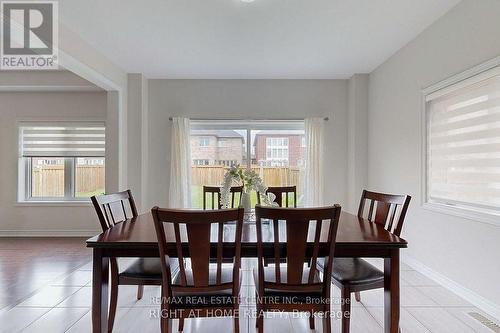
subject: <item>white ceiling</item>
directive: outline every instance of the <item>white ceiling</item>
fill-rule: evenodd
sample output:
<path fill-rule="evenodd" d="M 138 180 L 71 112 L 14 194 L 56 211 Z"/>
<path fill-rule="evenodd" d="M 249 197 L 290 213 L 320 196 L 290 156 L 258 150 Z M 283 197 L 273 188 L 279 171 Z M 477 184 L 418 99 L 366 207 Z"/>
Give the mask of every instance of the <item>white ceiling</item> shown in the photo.
<path fill-rule="evenodd" d="M 458 0 L 256 0 L 249 4 L 237 0 L 64 0 L 60 2 L 60 18 L 63 23 L 127 72 L 143 73 L 151 78 L 346 78 L 355 73 L 369 73 L 460 1 Z"/>

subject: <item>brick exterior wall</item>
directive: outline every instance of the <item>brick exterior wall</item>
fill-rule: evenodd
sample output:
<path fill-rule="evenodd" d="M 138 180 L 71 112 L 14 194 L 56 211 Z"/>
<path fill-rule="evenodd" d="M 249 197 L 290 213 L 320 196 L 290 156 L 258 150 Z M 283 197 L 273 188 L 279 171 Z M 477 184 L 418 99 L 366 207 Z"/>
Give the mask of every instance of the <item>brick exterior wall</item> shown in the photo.
<path fill-rule="evenodd" d="M 266 144 L 267 138 L 288 138 L 288 146 L 289 166 L 298 166 L 301 159 L 303 164 L 305 157 L 306 148 L 302 146 L 302 139 L 303 135 L 299 135 L 267 134 L 257 134 L 255 137 L 255 161 L 259 166 L 259 161 L 267 161 L 266 150 Z"/>
<path fill-rule="evenodd" d="M 191 153 L 193 164 L 195 160 L 208 160 L 209 165 L 218 165 L 220 161 L 236 161 L 237 164 L 241 164 L 243 157 L 243 138 L 219 138 L 215 136 L 205 135 L 196 136 L 192 134 L 191 139 Z M 209 142 L 208 146 L 200 146 L 200 141 L 208 138 Z"/>

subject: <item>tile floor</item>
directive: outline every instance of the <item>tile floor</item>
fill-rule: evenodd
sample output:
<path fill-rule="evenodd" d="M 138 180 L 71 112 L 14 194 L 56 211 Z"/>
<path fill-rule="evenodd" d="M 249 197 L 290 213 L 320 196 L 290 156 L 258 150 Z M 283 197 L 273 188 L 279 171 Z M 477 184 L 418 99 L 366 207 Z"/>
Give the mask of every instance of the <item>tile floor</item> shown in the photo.
<path fill-rule="evenodd" d="M 91 302 L 91 273 L 90 252 L 67 251 L 68 243 L 51 243 L 52 248 L 59 246 L 66 247 L 65 251 L 53 251 L 49 256 L 32 252 L 30 261 L 23 261 L 24 269 L 16 280 L 7 278 L 6 266 L 12 264 L 13 259 L 7 256 L 14 246 L 10 242 L 10 246 L 0 239 L 0 274 L 0 299 L 4 298 L 4 303 L 0 303 L 0 333 L 29 332 L 57 332 L 86 333 L 91 332 L 90 306 Z M 401 330 L 406 333 L 430 332 L 437 333 L 493 332 L 469 316 L 469 312 L 478 312 L 490 318 L 461 298 L 402 263 L 401 284 Z M 135 298 L 136 288 L 131 286 L 120 286 L 119 300 L 114 332 L 159 332 L 159 320 L 151 316 L 151 310 L 157 309 L 152 299 L 159 294 L 159 287 L 146 287 L 143 299 L 138 302 Z M 351 325 L 351 332 L 358 333 L 383 332 L 383 290 L 362 292 L 362 303 L 353 302 Z M 289 332 L 313 332 L 309 328 L 307 319 L 284 314 L 265 319 L 265 331 L 274 333 Z M 230 332 L 232 327 L 232 320 L 223 319 L 186 319 L 184 332 Z M 254 307 L 250 298 L 243 301 L 240 312 L 249 314 L 240 320 L 241 332 L 255 332 L 255 321 L 249 317 Z M 252 296 L 254 292 L 253 282 L 250 275 L 251 261 L 247 261 L 242 265 L 243 282 L 242 295 Z M 333 320 L 333 332 L 340 332 L 340 320 Z M 13 286 L 18 290 L 16 299 L 7 296 Z M 316 323 L 316 332 L 322 332 L 320 319 Z M 37 268 L 41 266 L 56 268 L 46 271 Z M 74 247 L 81 247 L 81 241 L 74 240 Z M 339 296 L 338 290 L 333 286 L 334 298 Z M 75 258 L 70 266 L 67 258 Z M 20 285 L 27 285 L 31 288 L 23 288 Z M 25 295 L 18 291 L 25 289 Z M 24 279 L 32 281 L 25 284 Z"/>

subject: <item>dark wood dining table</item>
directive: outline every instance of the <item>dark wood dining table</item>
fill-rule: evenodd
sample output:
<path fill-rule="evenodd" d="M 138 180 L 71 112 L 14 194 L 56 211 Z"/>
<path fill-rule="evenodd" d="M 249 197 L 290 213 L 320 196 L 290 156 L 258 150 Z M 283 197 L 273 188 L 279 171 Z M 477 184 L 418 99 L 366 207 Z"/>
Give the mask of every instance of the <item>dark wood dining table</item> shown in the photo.
<path fill-rule="evenodd" d="M 387 231 L 380 225 L 348 213 L 342 212 L 339 223 L 335 253 L 335 257 L 367 257 L 384 259 L 384 332 L 397 333 L 399 328 L 400 308 L 400 249 L 408 247 L 407 241 Z M 151 213 L 145 213 L 116 225 L 108 230 L 87 240 L 87 247 L 93 248 L 92 313 L 92 322 L 93 332 L 107 332 L 108 312 L 109 257 L 159 257 L 158 243 Z M 257 258 L 256 226 L 252 221 L 244 223 L 241 252 L 242 257 L 249 258 Z M 264 223 L 263 228 L 264 256 L 274 259 L 274 237 L 272 233 L 272 228 L 266 228 Z M 173 230 L 166 230 L 169 254 L 175 257 L 176 253 L 175 240 Z M 224 254 L 231 258 L 231 247 L 235 240 L 224 239 Z M 286 235 L 280 233 L 280 244 L 285 251 Z M 320 246 L 320 255 L 325 254 L 325 249 Z M 213 249 L 215 254 L 217 242 L 213 242 Z M 187 252 L 187 244 L 183 251 Z M 323 230 L 328 230 L 324 225 Z"/>

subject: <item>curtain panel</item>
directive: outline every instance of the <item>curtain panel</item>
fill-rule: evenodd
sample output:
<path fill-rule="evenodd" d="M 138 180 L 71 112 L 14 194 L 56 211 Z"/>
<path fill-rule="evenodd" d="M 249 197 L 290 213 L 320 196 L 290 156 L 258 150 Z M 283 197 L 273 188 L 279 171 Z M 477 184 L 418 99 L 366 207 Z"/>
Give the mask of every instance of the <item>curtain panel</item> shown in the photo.
<path fill-rule="evenodd" d="M 191 163 L 190 140 L 190 122 L 189 118 L 177 117 L 172 118 L 171 143 L 171 169 L 170 176 L 169 199 L 168 203 L 170 208 L 191 208 Z"/>
<path fill-rule="evenodd" d="M 305 191 L 305 205 L 309 207 L 324 205 L 324 177 L 323 172 L 324 140 L 324 118 L 314 117 L 316 118 L 305 118 L 305 125 L 306 150 Z"/>

